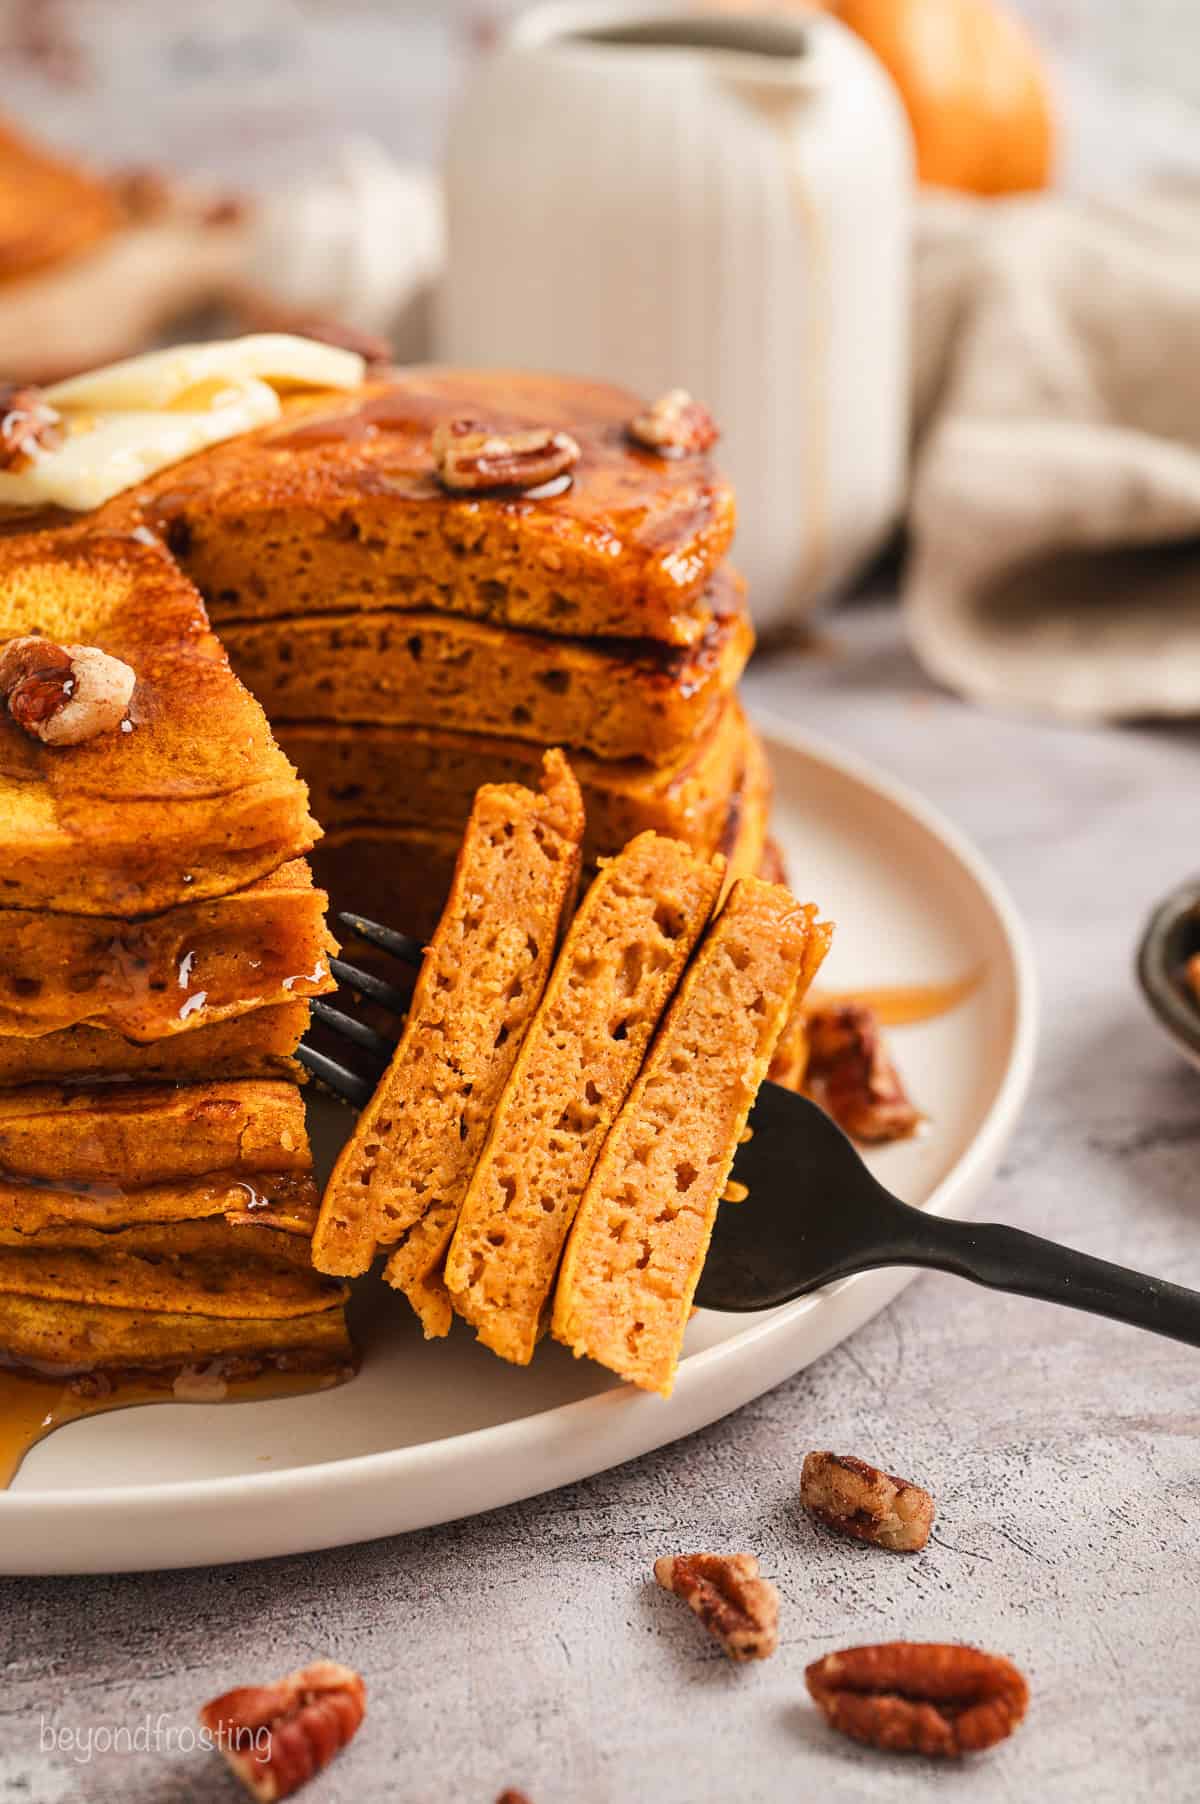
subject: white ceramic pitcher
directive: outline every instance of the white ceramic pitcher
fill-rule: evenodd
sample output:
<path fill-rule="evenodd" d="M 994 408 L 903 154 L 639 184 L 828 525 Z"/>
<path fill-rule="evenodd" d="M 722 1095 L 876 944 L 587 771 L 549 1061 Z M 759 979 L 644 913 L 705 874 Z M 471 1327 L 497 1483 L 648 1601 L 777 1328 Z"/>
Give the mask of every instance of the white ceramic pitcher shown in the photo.
<path fill-rule="evenodd" d="M 441 309 L 439 354 L 456 363 L 548 369 L 619 381 L 648 396 L 682 385 L 710 406 L 724 433 L 718 454 L 738 487 L 740 525 L 736 550 L 761 627 L 795 618 L 844 580 L 876 550 L 897 521 L 903 497 L 907 443 L 911 155 L 907 124 L 889 80 L 866 47 L 829 17 L 702 14 L 607 4 L 547 4 L 522 15 L 465 94 L 452 125 L 448 162 L 449 262 Z"/>

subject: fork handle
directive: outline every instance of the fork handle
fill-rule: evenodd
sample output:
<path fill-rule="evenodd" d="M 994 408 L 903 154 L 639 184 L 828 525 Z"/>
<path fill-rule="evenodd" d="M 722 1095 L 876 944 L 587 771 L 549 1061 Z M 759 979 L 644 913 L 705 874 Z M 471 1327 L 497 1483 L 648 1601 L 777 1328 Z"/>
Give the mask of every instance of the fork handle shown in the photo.
<path fill-rule="evenodd" d="M 990 1288 L 1068 1306 L 1121 1321 L 1194 1346 L 1200 1346 L 1200 1293 L 1077 1251 L 1004 1224 L 980 1224 L 927 1216 L 913 1209 L 912 1237 L 902 1262 L 950 1272 Z M 898 1262 L 895 1247 L 888 1263 Z"/>

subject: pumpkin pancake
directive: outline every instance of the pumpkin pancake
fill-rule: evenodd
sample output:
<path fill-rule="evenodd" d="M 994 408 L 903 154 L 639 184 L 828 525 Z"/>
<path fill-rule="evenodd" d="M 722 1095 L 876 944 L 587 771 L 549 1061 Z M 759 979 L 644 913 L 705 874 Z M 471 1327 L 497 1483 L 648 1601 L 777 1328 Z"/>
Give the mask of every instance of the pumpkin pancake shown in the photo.
<path fill-rule="evenodd" d="M 424 939 L 432 933 L 448 892 L 461 839 L 454 830 L 395 824 L 383 819 L 332 828 L 311 855 L 315 876 L 331 896 L 331 909 L 362 913 Z M 764 850 L 771 789 L 769 766 L 761 742 L 747 728 L 741 769 L 732 795 L 725 799 L 717 841 L 695 848 L 706 851 L 720 850 L 727 860 L 726 882 L 756 873 Z M 609 765 L 572 757 L 572 769 L 578 772 L 629 771 L 629 765 Z M 378 792 L 378 808 L 381 815 L 391 806 L 392 790 Z M 600 853 L 585 859 L 585 876 L 594 875 Z M 628 800 L 614 797 L 611 805 L 614 820 Z M 620 850 L 622 841 L 603 849 L 604 853 Z"/>
<path fill-rule="evenodd" d="M 194 1365 L 231 1362 L 241 1376 L 266 1366 L 290 1370 L 345 1370 L 354 1361 L 342 1304 L 335 1299 L 327 1307 L 296 1316 L 259 1318 L 199 1315 L 49 1301 L 23 1295 L 0 1293 L 0 1364 L 64 1377 L 101 1371 L 172 1371 Z"/>
<path fill-rule="evenodd" d="M 771 1081 L 785 1088 L 802 1093 L 807 1075 L 810 1057 L 808 1018 L 802 993 L 798 993 L 795 1005 L 782 1031 L 774 1052 L 768 1074 Z"/>
<path fill-rule="evenodd" d="M 73 1026 L 31 1038 L 0 1034 L 0 1087 L 123 1080 L 185 1082 L 205 1079 L 286 1078 L 293 1082 L 304 1081 L 305 1073 L 293 1055 L 309 1024 L 309 1006 L 305 1000 L 257 1007 L 192 1031 L 142 1043 L 105 1028 Z"/>
<path fill-rule="evenodd" d="M 233 1251 L 228 1244 L 174 1246 L 167 1231 L 152 1245 L 132 1246 L 124 1233 L 104 1237 L 110 1244 L 83 1247 L 45 1244 L 39 1239 L 22 1246 L 0 1246 L 0 1294 L 23 1295 L 51 1301 L 218 1317 L 289 1318 L 346 1302 L 348 1287 L 260 1244 Z M 242 1230 L 247 1241 L 254 1241 L 254 1230 Z M 286 1244 L 288 1235 L 274 1237 Z"/>
<path fill-rule="evenodd" d="M 439 610 L 505 626 L 575 636 L 657 640 L 680 646 L 697 643 L 709 624 L 705 591 L 733 536 L 733 494 L 705 455 L 665 459 L 632 443 L 626 429 L 644 402 L 620 388 L 544 375 L 414 368 L 348 396 L 304 395 L 285 400 L 283 421 L 193 458 L 158 477 L 141 517 L 159 529 L 211 604 L 214 622 L 350 611 Z M 481 419 L 497 431 L 545 426 L 569 432 L 582 450 L 567 487 L 553 496 L 446 492 L 435 477 L 430 441 L 436 426 L 464 416 Z"/>
<path fill-rule="evenodd" d="M 477 789 L 486 782 L 537 783 L 543 748 L 527 741 L 446 728 L 354 726 L 323 723 L 283 723 L 276 728 L 277 740 L 308 785 L 312 809 L 328 833 L 376 825 L 450 833 L 464 830 Z M 619 850 L 641 831 L 651 830 L 685 840 L 698 850 L 716 850 L 746 754 L 747 722 L 735 697 L 730 697 L 709 729 L 669 763 L 657 767 L 640 758 L 614 762 L 574 753 L 570 764 L 581 789 L 586 819 L 584 859 L 588 865 Z"/>
<path fill-rule="evenodd" d="M 593 1170 L 568 1239 L 554 1301 L 553 1333 L 578 1355 L 588 1355 L 641 1387 L 668 1394 L 722 1193 L 754 1099 L 799 987 L 807 988 L 827 948 L 830 931 L 787 891 L 752 878 L 737 882 L 686 973 L 642 1069 Z"/>
<path fill-rule="evenodd" d="M 334 988 L 327 959 L 337 948 L 325 925 L 326 896 L 314 887 L 305 861 L 294 860 L 242 890 L 137 918 L 18 909 L 0 909 L 0 1054 L 5 1035 L 34 1036 L 84 1026 L 107 1028 L 134 1041 L 156 1041 L 187 1034 L 268 1003 L 284 1003 Z"/>
<path fill-rule="evenodd" d="M 43 745 L 0 710 L 0 904 L 127 917 L 243 888 L 309 848 L 320 832 L 307 809 L 305 789 L 271 738 L 262 709 L 233 675 L 191 585 L 156 542 L 73 527 L 0 536 L 0 639 L 39 631 L 55 643 L 93 645 L 131 665 L 137 680 L 125 731 L 107 732 L 76 746 Z"/>
<path fill-rule="evenodd" d="M 654 1029 L 717 899 L 724 867 L 695 855 L 681 842 L 646 833 L 604 865 L 573 920 L 540 1004 L 494 1114 L 491 1132 L 470 1184 L 446 1263 L 445 1280 L 455 1309 L 474 1325 L 483 1344 L 513 1363 L 528 1364 L 540 1335 L 563 1244 L 593 1163 L 636 1074 Z"/>
<path fill-rule="evenodd" d="M 268 1228 L 308 1239 L 315 1227 L 320 1199 L 311 1171 L 284 1172 L 236 1167 L 211 1170 L 202 1177 L 129 1186 L 63 1182 L 13 1183 L 0 1178 L 0 1244 L 22 1244 L 38 1233 L 86 1227 L 105 1232 L 130 1226 L 221 1219 L 233 1225 Z"/>
<path fill-rule="evenodd" d="M 213 1172 L 306 1174 L 311 1165 L 302 1098 L 297 1086 L 285 1083 L 245 1081 L 188 1085 L 136 1085 L 87 1090 L 47 1086 L 0 1092 L 0 1194 L 26 1186 L 68 1189 L 73 1186 L 126 1190 L 208 1178 Z"/>
<path fill-rule="evenodd" d="M 761 739 L 749 728 L 746 738 L 745 754 L 738 784 L 730 800 L 717 848 L 726 859 L 725 894 L 739 878 L 759 874 L 765 852 L 773 786 L 769 763 Z"/>
<path fill-rule="evenodd" d="M 396 1053 L 338 1160 L 325 1194 L 312 1254 L 322 1272 L 365 1272 L 378 1250 L 402 1246 L 389 1264 L 388 1279 L 402 1289 L 424 1281 L 443 1256 L 494 1108 L 542 994 L 564 917 L 575 901 L 584 820 L 578 787 L 561 752 L 546 753 L 541 794 L 516 785 L 487 785 L 479 790 L 460 852 L 450 895 L 425 957 Z M 446 1332 L 450 1306 L 444 1301 L 426 1331 Z"/>
<path fill-rule="evenodd" d="M 642 758 L 653 764 L 677 761 L 714 723 L 750 657 L 754 637 L 733 578 L 724 579 L 712 621 L 701 639 L 687 649 L 655 647 L 646 642 L 555 638 L 429 612 L 405 616 L 387 612 L 328 613 L 277 621 L 227 624 L 221 634 L 233 666 L 273 720 L 358 722 L 467 730 L 571 747 L 611 760 Z"/>
<path fill-rule="evenodd" d="M 808 1012 L 805 989 L 801 987 L 797 991 L 793 1007 L 775 1048 L 768 1074 L 771 1081 L 783 1087 L 803 1091 L 809 1059 Z M 768 837 L 758 872 L 759 876 L 767 881 L 788 886 L 786 863 L 782 849 L 774 839 Z"/>
<path fill-rule="evenodd" d="M 0 1249 L 24 1249 L 32 1253 L 57 1248 L 136 1255 L 144 1259 L 185 1254 L 210 1259 L 219 1254 L 238 1263 L 262 1258 L 283 1262 L 313 1278 L 308 1236 L 251 1221 L 235 1222 L 222 1215 L 199 1219 L 141 1223 L 109 1230 L 75 1222 L 46 1223 L 31 1234 L 0 1228 Z"/>

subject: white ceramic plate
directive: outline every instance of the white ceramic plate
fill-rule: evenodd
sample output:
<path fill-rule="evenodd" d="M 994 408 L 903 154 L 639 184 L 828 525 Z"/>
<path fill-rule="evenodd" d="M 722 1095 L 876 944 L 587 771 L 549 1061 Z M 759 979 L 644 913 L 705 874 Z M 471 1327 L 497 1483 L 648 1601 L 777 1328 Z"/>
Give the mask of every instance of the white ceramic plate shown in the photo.
<path fill-rule="evenodd" d="M 381 1285 L 366 1284 L 356 1302 L 365 1369 L 349 1386 L 313 1397 L 233 1406 L 167 1405 L 125 1411 L 68 1426 L 35 1449 L 0 1505 L 0 1572 L 49 1574 L 175 1567 L 294 1553 L 404 1531 L 483 1511 L 605 1469 L 695 1431 L 780 1382 L 850 1334 L 899 1291 L 911 1273 L 882 1271 L 855 1278 L 758 1318 L 701 1313 L 693 1321 L 672 1399 L 639 1394 L 547 1343 L 527 1371 L 508 1367 L 477 1346 L 462 1327 L 445 1342 L 425 1345 L 404 1305 Z M 955 830 L 917 799 L 825 745 L 776 734 L 768 740 L 777 783 L 776 826 L 798 894 L 816 899 L 838 925 L 836 945 L 820 981 L 834 988 L 948 981 L 979 968 L 983 978 L 967 1002 L 937 1020 L 897 1030 L 896 1042 L 909 1087 L 933 1118 L 928 1136 L 872 1155 L 878 1173 L 903 1198 L 941 1213 L 964 1215 L 992 1171 L 1023 1099 L 1034 1053 L 1035 983 L 1021 927 L 995 878 Z M 339 1127 L 337 1105 L 322 1103 L 318 1138 Z"/>

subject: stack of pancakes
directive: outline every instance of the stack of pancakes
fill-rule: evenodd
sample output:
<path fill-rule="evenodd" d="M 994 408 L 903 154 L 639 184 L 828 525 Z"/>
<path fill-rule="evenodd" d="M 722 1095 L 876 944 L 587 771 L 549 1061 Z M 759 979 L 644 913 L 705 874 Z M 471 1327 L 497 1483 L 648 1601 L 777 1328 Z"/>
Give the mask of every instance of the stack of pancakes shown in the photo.
<path fill-rule="evenodd" d="M 723 561 L 734 531 L 733 495 L 705 455 L 667 457 L 637 446 L 627 429 L 643 403 L 620 389 L 546 377 L 417 369 L 370 384 L 356 395 L 300 395 L 287 401 L 284 421 L 223 445 L 165 473 L 137 503 L 141 521 L 159 534 L 199 587 L 234 667 L 263 706 L 284 749 L 310 785 L 314 810 L 326 832 L 316 868 L 338 903 L 425 935 L 437 921 L 475 791 L 482 782 L 536 782 L 545 747 L 565 747 L 582 788 L 588 824 L 586 866 L 648 829 L 684 839 L 696 852 L 724 851 L 733 876 L 758 869 L 764 850 L 770 783 L 764 756 L 740 709 L 735 688 L 753 644 L 740 580 Z M 450 493 L 438 482 L 430 443 L 435 427 L 468 417 L 501 434 L 540 427 L 568 431 L 582 450 L 567 487 L 557 493 Z"/>
<path fill-rule="evenodd" d="M 274 742 L 261 709 L 234 677 L 193 587 L 151 536 L 108 528 L 95 516 L 11 531 L 0 541 L 0 640 L 36 632 L 60 644 L 92 644 L 133 666 L 137 687 L 123 728 L 73 746 L 47 746 L 0 714 L 0 1363 L 68 1377 L 99 1370 L 224 1379 L 268 1368 L 338 1370 L 349 1365 L 342 1286 L 311 1271 L 309 1244 L 317 1203 L 294 1049 L 307 1023 L 308 997 L 330 987 L 325 902 L 302 857 L 317 835 L 303 786 Z"/>
<path fill-rule="evenodd" d="M 350 393 L 292 389 L 276 422 L 189 457 L 88 514 L 10 515 L 0 534 L 0 640 L 37 631 L 58 644 L 94 645 L 131 665 L 137 680 L 126 728 L 74 746 L 47 747 L 0 713 L 0 1361 L 47 1370 L 345 1365 L 344 1285 L 310 1268 L 316 1201 L 294 1052 L 308 1019 L 308 997 L 330 988 L 326 900 L 303 859 L 324 829 L 317 873 L 342 905 L 426 936 L 440 915 L 478 786 L 538 783 L 546 747 L 565 748 L 587 813 L 571 858 L 590 870 L 640 835 L 658 835 L 666 858 L 726 859 L 726 881 L 758 871 L 765 854 L 770 775 L 735 691 L 753 641 L 740 580 L 724 561 L 734 530 L 733 494 L 704 454 L 666 456 L 638 446 L 628 428 L 643 403 L 623 390 L 544 377 L 418 369 L 391 374 Z M 436 428 L 468 418 L 501 435 L 535 428 L 569 433 L 581 451 L 567 482 L 543 491 L 450 492 L 438 479 L 432 442 Z"/>

